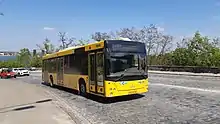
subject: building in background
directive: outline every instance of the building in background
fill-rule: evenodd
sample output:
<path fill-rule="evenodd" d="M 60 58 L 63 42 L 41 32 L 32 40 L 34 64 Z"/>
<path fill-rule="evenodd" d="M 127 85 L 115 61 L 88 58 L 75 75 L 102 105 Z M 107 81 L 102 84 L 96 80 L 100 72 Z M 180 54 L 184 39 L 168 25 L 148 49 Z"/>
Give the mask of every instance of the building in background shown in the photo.
<path fill-rule="evenodd" d="M 0 51 L 0 56 L 15 56 L 19 53 L 18 52 L 8 51 Z"/>
<path fill-rule="evenodd" d="M 18 54 L 18 52 L 6 51 L 0 51 L 0 61 L 4 61 L 11 60 L 15 59 L 17 54 Z"/>

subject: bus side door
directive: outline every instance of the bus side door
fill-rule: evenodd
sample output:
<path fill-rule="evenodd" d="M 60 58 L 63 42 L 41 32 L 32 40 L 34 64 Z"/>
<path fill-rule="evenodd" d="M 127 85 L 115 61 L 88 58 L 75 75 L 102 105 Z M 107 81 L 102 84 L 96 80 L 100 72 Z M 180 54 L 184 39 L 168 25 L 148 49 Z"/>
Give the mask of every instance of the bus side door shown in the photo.
<path fill-rule="evenodd" d="M 104 61 L 103 52 L 92 52 L 94 53 L 89 53 L 88 66 L 89 72 L 89 88 L 90 92 L 96 93 L 104 95 L 104 79 L 103 81 L 104 73 L 104 63 L 103 65 Z"/>
<path fill-rule="evenodd" d="M 63 78 L 64 68 L 63 70 L 64 66 L 63 68 L 64 61 L 63 57 L 61 57 L 57 59 L 57 83 L 59 86 L 63 86 Z"/>

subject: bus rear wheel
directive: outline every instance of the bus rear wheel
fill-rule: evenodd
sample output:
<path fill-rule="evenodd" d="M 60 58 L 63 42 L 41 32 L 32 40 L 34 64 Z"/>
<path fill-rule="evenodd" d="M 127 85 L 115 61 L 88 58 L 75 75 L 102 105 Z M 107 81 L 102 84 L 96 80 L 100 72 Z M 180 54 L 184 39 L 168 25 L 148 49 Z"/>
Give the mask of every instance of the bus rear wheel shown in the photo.
<path fill-rule="evenodd" d="M 86 90 L 86 86 L 84 81 L 79 81 L 79 93 L 80 95 L 85 97 L 86 96 L 87 96 Z"/>

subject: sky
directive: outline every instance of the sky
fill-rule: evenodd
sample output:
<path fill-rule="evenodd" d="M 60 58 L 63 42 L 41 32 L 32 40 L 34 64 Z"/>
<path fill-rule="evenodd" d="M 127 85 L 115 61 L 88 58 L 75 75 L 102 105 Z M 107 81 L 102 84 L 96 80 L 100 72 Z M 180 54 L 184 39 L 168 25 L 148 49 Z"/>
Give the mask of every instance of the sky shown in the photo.
<path fill-rule="evenodd" d="M 0 16 L 0 51 L 4 50 L 13 51 L 19 51 L 19 49 L 26 47 L 26 48 L 33 49 L 37 48 L 35 44 L 41 44 L 47 36 L 54 44 L 58 44 L 58 31 L 67 32 L 69 36 L 77 38 L 89 39 L 92 33 L 97 31 L 104 32 L 114 31 L 123 28 L 133 26 L 139 28 L 143 26 L 148 26 L 151 24 L 157 25 L 166 34 L 174 35 L 177 38 L 185 36 L 191 36 L 195 31 L 199 30 L 202 34 L 212 36 L 219 36 L 220 28 L 220 0 L 4 0 L 0 5 L 0 12 L 4 12 L 4 16 Z"/>

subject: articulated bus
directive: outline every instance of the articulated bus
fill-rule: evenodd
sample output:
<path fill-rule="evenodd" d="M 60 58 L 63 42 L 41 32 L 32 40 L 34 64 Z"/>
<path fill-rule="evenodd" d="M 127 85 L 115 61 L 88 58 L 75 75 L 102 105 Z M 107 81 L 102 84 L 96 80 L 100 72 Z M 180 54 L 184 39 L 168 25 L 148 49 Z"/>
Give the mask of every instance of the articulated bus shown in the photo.
<path fill-rule="evenodd" d="M 104 97 L 112 97 L 128 95 L 135 94 L 142 94 L 148 92 L 148 79 L 147 58 L 145 44 L 140 42 L 135 41 L 115 40 L 105 40 L 81 46 L 75 47 L 70 47 L 52 54 L 47 54 L 43 56 L 43 60 L 42 77 L 43 82 L 50 84 L 50 86 L 58 85 L 59 86 L 69 88 L 78 91 L 80 95 L 85 96 L 89 94 L 98 95 Z"/>

